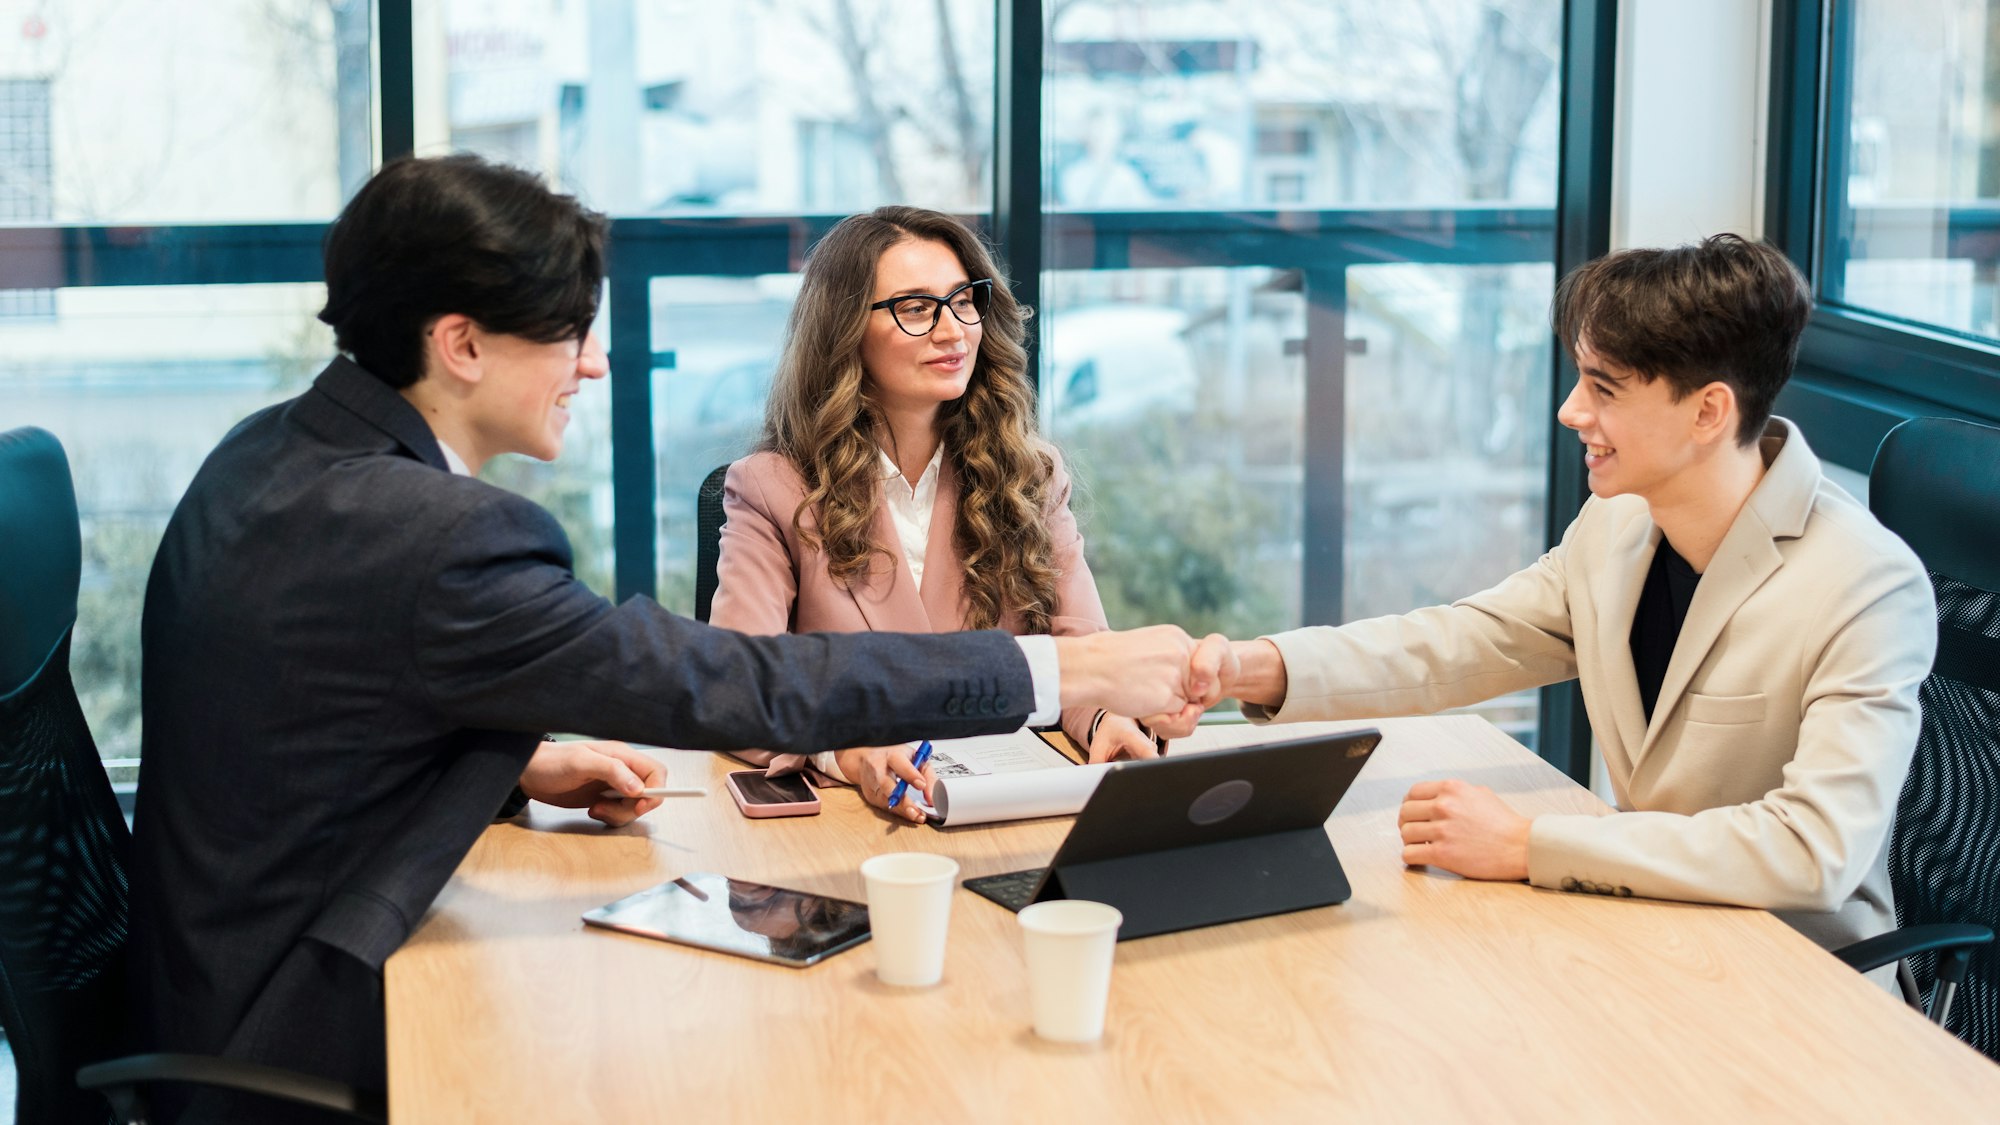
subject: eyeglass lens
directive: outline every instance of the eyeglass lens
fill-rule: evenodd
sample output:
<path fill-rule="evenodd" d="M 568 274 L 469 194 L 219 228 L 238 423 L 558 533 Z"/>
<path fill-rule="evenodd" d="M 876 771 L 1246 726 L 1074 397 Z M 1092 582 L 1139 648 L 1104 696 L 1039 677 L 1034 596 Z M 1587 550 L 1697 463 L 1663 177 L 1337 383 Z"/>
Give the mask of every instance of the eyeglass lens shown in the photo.
<path fill-rule="evenodd" d="M 934 330 L 940 316 L 940 308 L 948 306 L 955 319 L 968 326 L 980 323 L 990 304 L 990 284 L 973 283 L 956 290 L 942 303 L 938 298 L 926 296 L 910 297 L 892 305 L 892 312 L 899 326 L 908 334 L 922 336 Z"/>

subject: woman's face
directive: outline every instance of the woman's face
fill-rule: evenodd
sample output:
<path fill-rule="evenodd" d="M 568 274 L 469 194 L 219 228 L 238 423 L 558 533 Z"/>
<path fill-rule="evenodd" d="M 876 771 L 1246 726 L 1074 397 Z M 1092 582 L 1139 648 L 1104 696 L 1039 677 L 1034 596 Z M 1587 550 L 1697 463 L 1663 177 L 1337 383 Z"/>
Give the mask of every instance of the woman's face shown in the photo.
<path fill-rule="evenodd" d="M 871 310 L 860 354 L 871 394 L 885 411 L 895 413 L 936 408 L 965 394 L 976 364 L 983 326 L 963 324 L 950 309 L 938 309 L 935 323 L 925 335 L 913 336 L 899 326 L 892 308 Z M 870 304 L 903 296 L 946 296 L 971 280 L 953 250 L 943 242 L 908 239 L 889 247 L 878 261 Z"/>

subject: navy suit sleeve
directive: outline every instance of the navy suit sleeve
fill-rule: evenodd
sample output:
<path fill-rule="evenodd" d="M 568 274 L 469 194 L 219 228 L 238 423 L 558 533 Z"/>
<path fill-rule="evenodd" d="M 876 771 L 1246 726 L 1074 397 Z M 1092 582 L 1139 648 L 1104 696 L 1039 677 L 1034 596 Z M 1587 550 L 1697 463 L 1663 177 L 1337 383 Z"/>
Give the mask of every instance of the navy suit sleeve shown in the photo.
<path fill-rule="evenodd" d="M 615 607 L 573 577 L 568 539 L 550 514 L 521 497 L 497 492 L 438 533 L 432 561 L 419 576 L 410 636 L 412 658 L 430 702 L 455 725 L 504 730 L 560 730 L 695 749 L 730 750 L 754 747 L 797 753 L 926 738 L 958 737 L 1017 729 L 1032 709 L 1034 687 L 1016 641 L 1001 631 L 924 636 L 878 633 L 751 637 L 684 619 L 641 597 Z"/>

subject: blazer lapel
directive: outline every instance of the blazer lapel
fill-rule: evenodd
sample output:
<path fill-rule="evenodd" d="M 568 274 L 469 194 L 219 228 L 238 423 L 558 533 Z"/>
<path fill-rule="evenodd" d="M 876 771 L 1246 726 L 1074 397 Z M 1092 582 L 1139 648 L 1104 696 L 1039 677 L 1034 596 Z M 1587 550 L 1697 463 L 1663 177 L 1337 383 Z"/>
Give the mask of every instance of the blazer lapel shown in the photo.
<path fill-rule="evenodd" d="M 894 520 L 882 495 L 891 482 L 878 481 L 878 504 L 871 526 L 871 541 L 888 557 L 874 556 L 866 581 L 849 585 L 847 589 L 870 630 L 895 632 L 932 631 L 925 609 L 906 561 Z"/>
<path fill-rule="evenodd" d="M 1741 510 L 1701 578 L 1672 654 L 1640 755 L 1649 751 L 1691 680 L 1738 609 L 1784 562 L 1776 540 L 1802 535 L 1821 478 L 1817 462 L 1786 421 L 1774 418 L 1762 443 L 1767 462 L 1766 474 Z"/>
<path fill-rule="evenodd" d="M 925 559 L 925 572 L 921 590 L 921 599 L 932 631 L 959 631 L 963 626 L 963 568 L 955 552 L 954 536 L 958 491 L 958 482 L 949 457 L 941 458 L 936 493 L 932 510 Z"/>
<path fill-rule="evenodd" d="M 1643 702 L 1638 690 L 1636 668 L 1631 654 L 1630 637 L 1638 602 L 1662 532 L 1650 519 L 1635 519 L 1613 546 L 1606 562 L 1606 579 L 1598 608 L 1598 662 L 1619 745 L 1602 745 L 1604 753 L 1622 756 L 1628 770 L 1635 762 L 1648 730 Z"/>

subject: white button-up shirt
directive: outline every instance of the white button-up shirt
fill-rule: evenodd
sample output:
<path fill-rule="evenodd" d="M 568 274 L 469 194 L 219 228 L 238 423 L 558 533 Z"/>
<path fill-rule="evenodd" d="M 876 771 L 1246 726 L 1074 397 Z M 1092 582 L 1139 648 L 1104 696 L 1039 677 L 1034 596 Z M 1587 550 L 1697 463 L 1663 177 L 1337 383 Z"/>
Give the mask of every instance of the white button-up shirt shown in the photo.
<path fill-rule="evenodd" d="M 884 500 L 897 533 L 908 569 L 918 589 L 922 586 L 933 511 L 935 506 L 943 453 L 941 443 L 914 485 L 909 484 L 896 463 L 886 450 L 879 451 L 882 472 Z"/>

